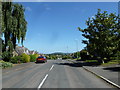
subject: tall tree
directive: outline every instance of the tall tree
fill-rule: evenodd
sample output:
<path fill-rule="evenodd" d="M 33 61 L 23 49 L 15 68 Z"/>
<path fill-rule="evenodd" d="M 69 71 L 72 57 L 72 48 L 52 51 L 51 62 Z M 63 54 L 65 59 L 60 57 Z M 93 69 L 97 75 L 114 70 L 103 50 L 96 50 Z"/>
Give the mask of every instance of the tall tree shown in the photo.
<path fill-rule="evenodd" d="M 20 43 L 20 40 L 22 45 L 23 45 L 23 41 L 24 41 L 27 29 L 27 21 L 25 19 L 24 11 L 25 11 L 24 7 L 22 5 L 18 4 L 14 4 L 11 2 L 3 2 L 2 5 L 2 33 L 4 37 L 3 47 L 3 51 L 9 51 L 11 54 L 12 56 L 12 53 L 16 46 L 18 40 L 18 43 Z"/>
<path fill-rule="evenodd" d="M 88 27 L 84 29 L 81 29 L 79 26 L 78 29 L 82 32 L 83 32 L 82 36 L 83 36 L 87 39 L 89 40 L 83 40 L 83 43 L 86 44 L 87 44 L 87 49 L 90 54 L 100 58 L 102 60 L 105 58 L 110 59 L 110 56 L 114 54 L 114 52 L 115 54 L 118 48 L 118 21 L 119 20 L 118 16 L 117 16 L 113 13 L 108 14 L 107 11 L 104 11 L 102 14 L 100 9 L 98 9 L 98 11 L 94 18 L 88 18 L 88 21 L 87 19 L 86 24 Z"/>

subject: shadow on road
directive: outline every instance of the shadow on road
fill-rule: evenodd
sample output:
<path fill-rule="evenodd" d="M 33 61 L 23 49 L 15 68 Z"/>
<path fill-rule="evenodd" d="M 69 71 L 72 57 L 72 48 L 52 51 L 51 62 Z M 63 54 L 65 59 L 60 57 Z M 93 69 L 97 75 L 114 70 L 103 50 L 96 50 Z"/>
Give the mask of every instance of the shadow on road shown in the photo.
<path fill-rule="evenodd" d="M 108 67 L 102 69 L 104 70 L 108 70 L 116 72 L 120 72 L 120 66 L 118 67 Z"/>
<path fill-rule="evenodd" d="M 73 67 L 82 67 L 82 64 L 80 63 L 56 63 L 54 64 L 61 65 L 67 65 Z"/>
<path fill-rule="evenodd" d="M 66 65 L 74 67 L 76 67 L 89 66 L 96 67 L 100 65 L 101 64 L 94 62 L 96 63 L 92 62 L 71 62 L 73 63 L 66 62 L 68 63 L 64 62 L 66 63 L 56 63 L 54 64 L 61 65 Z"/>
<path fill-rule="evenodd" d="M 44 64 L 44 62 L 35 62 L 35 64 Z"/>

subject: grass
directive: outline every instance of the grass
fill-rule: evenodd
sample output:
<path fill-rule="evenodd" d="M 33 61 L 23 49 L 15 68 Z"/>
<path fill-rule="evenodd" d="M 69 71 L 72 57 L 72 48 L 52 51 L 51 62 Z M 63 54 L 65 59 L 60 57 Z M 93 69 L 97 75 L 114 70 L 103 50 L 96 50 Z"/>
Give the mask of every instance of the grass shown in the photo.
<path fill-rule="evenodd" d="M 84 62 L 99 62 L 96 60 L 87 60 Z"/>
<path fill-rule="evenodd" d="M 112 60 L 106 63 L 101 64 L 101 66 L 105 66 L 117 64 L 120 64 L 120 60 Z"/>
<path fill-rule="evenodd" d="M 3 69 L 12 67 L 14 65 L 12 63 L 3 61 L 2 59 L 0 62 L 0 68 L 4 68 Z"/>
<path fill-rule="evenodd" d="M 101 64 L 101 66 L 106 66 L 113 65 L 120 64 L 120 60 L 112 60 L 106 63 Z M 95 60 L 87 60 L 84 62 L 89 63 L 97 63 L 99 61 Z"/>
<path fill-rule="evenodd" d="M 78 58 L 72 59 L 73 60 L 80 60 L 81 58 L 76 59 Z"/>

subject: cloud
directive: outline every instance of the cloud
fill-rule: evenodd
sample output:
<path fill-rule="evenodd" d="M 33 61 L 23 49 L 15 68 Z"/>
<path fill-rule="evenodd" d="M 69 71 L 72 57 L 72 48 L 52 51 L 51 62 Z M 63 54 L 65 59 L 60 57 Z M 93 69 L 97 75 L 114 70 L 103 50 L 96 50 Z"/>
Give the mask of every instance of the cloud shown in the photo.
<path fill-rule="evenodd" d="M 28 11 L 32 11 L 33 10 L 29 7 L 26 7 L 27 12 Z"/>
<path fill-rule="evenodd" d="M 95 16 L 91 16 L 91 19 L 95 19 Z"/>

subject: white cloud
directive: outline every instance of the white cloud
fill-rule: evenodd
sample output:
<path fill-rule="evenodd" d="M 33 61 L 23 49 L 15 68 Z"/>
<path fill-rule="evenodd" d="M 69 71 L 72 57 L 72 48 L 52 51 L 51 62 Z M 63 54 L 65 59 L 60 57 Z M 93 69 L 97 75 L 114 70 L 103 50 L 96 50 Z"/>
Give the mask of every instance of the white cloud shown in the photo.
<path fill-rule="evenodd" d="M 94 19 L 95 19 L 95 16 L 90 17 Z"/>
<path fill-rule="evenodd" d="M 29 7 L 26 7 L 27 12 L 28 11 L 32 11 L 33 10 Z"/>

